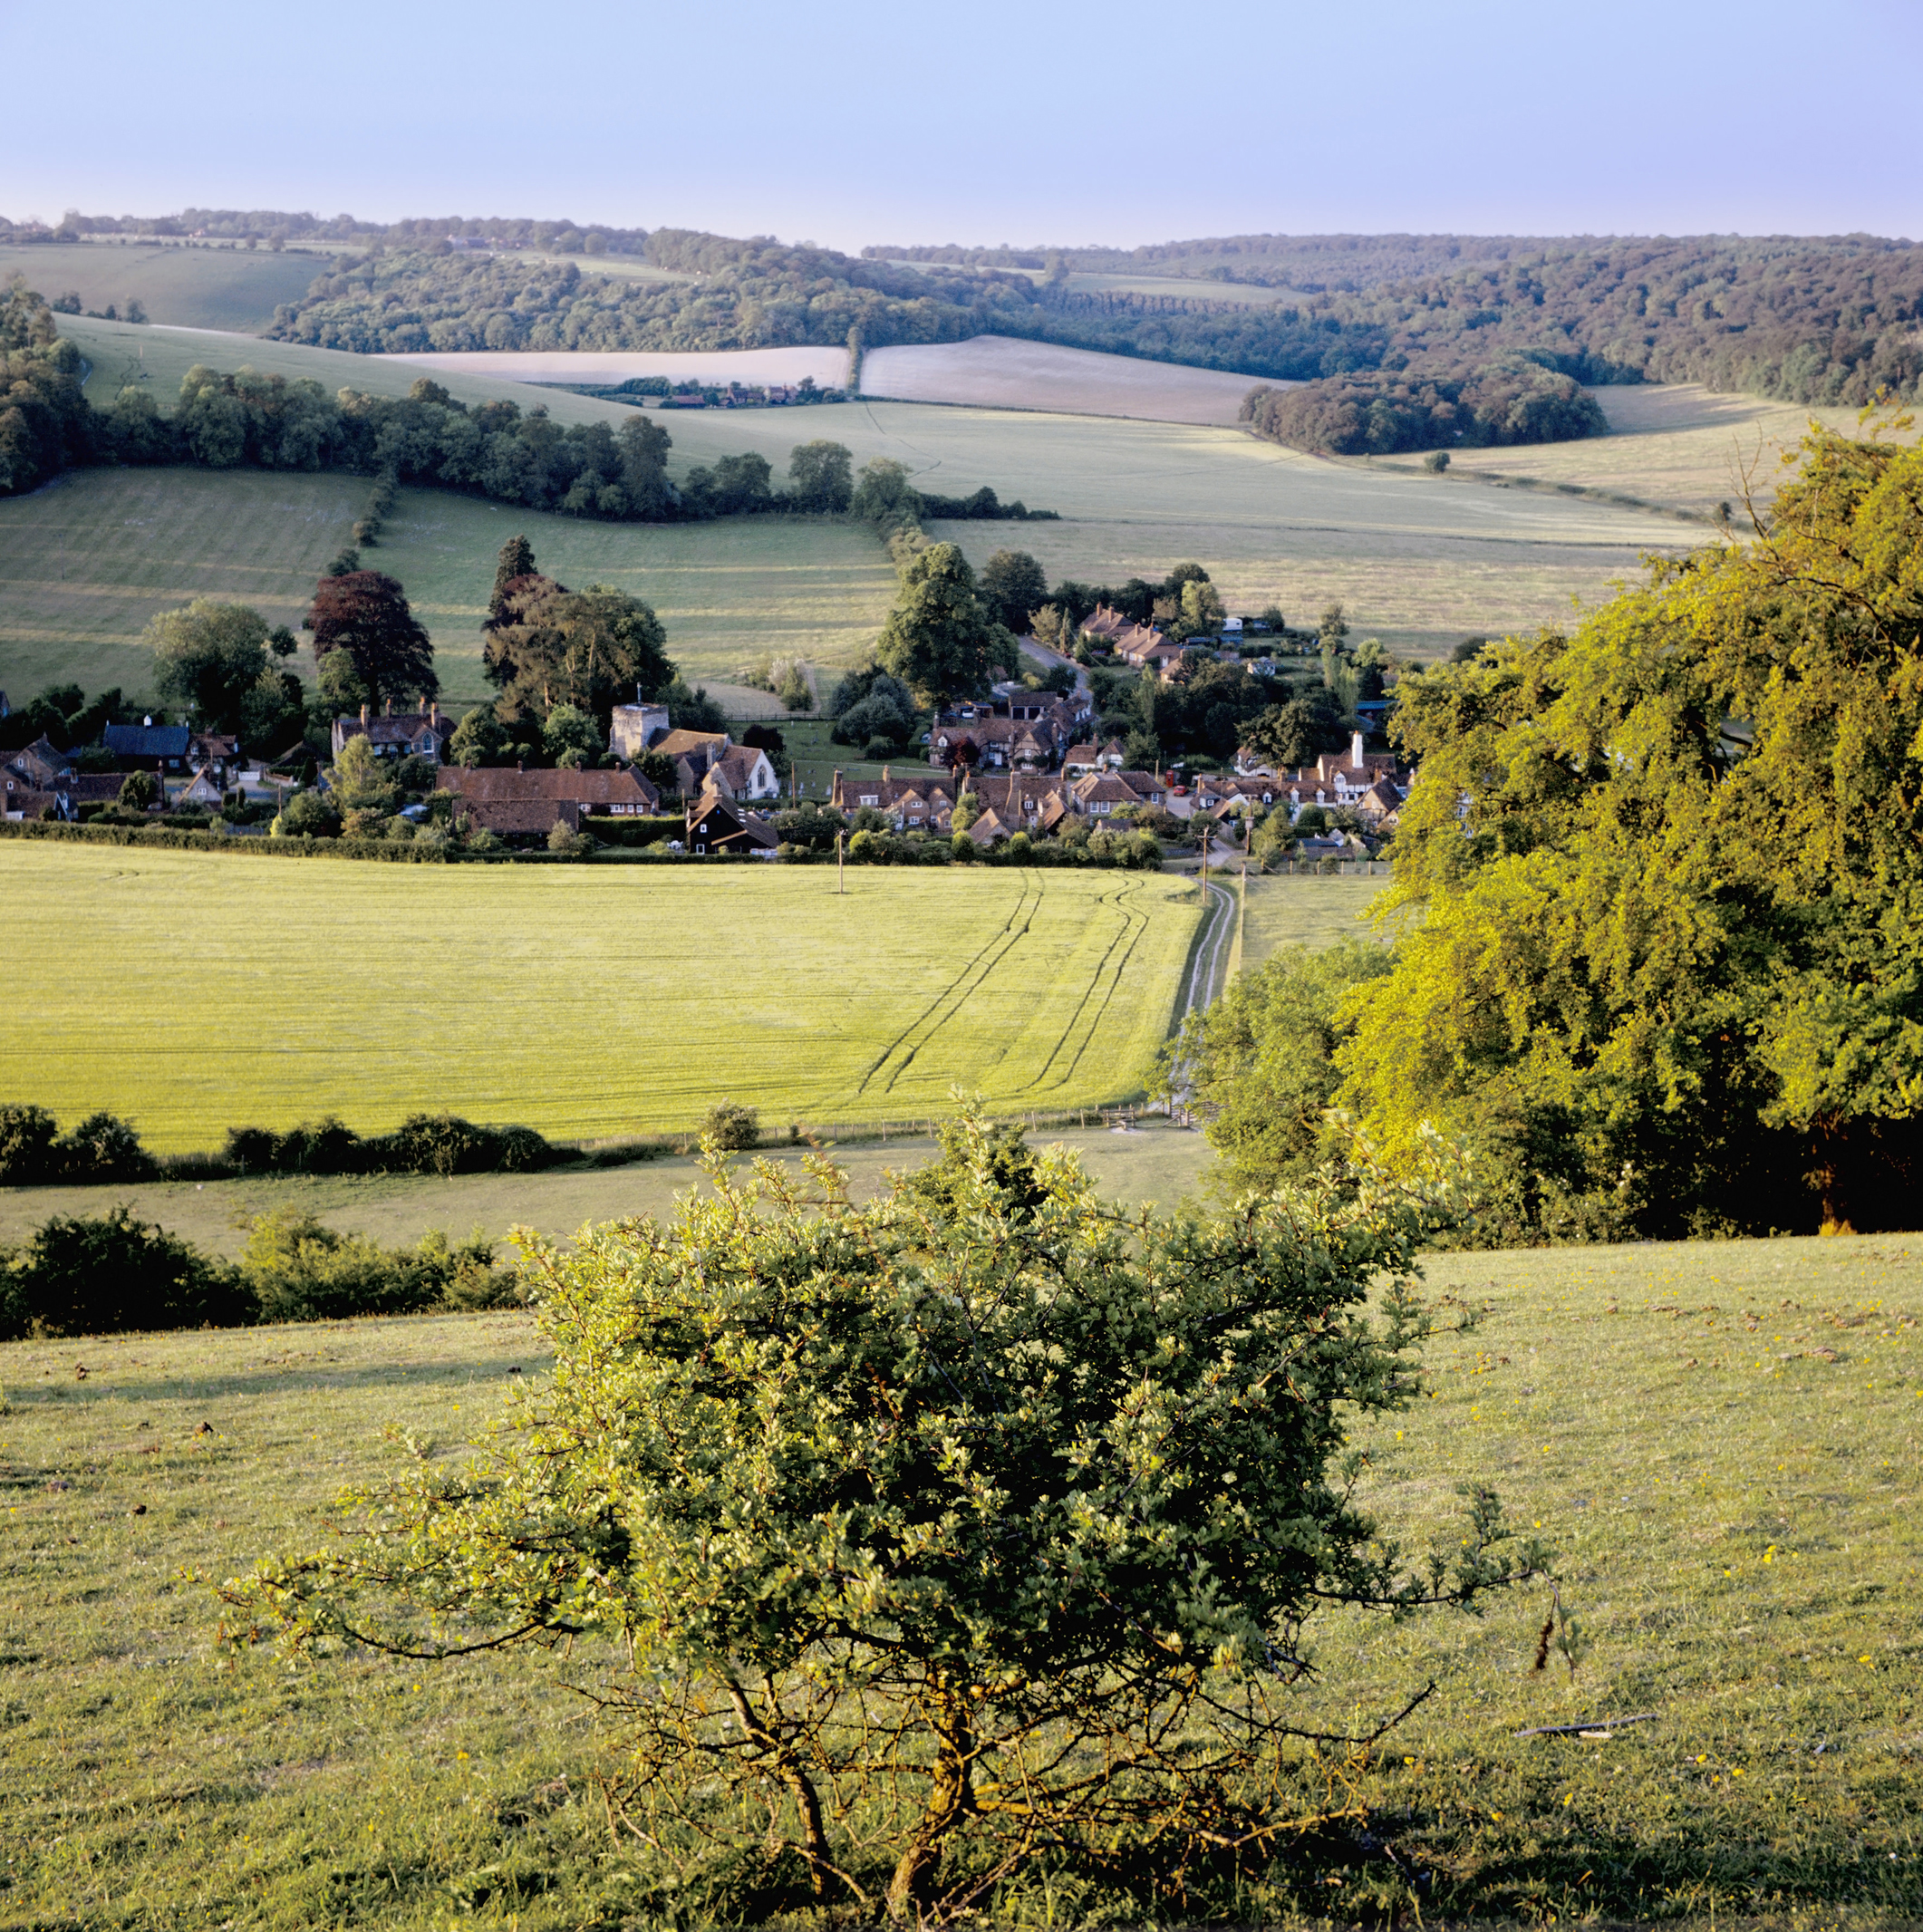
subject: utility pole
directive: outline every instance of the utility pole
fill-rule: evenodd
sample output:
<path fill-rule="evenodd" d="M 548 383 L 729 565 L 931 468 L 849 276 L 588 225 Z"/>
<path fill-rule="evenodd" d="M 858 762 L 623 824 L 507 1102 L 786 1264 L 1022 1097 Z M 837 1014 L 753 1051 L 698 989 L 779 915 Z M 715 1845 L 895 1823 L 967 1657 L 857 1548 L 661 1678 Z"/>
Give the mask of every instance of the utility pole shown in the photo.
<path fill-rule="evenodd" d="M 1203 832 L 1201 845 L 1201 880 L 1206 886 L 1208 869 L 1208 850 L 1210 833 L 1210 827 L 1205 826 Z"/>
<path fill-rule="evenodd" d="M 844 848 L 845 832 L 837 829 L 836 837 L 837 876 L 837 892 L 839 895 L 845 895 L 845 864 Z"/>

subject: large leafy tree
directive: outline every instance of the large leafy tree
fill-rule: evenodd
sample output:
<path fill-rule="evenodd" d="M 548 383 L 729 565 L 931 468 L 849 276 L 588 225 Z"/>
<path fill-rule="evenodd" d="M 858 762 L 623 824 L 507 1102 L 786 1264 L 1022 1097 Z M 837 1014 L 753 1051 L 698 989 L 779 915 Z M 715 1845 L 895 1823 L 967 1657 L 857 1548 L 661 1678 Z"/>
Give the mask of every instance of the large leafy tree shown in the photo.
<path fill-rule="evenodd" d="M 278 676 L 270 676 L 269 626 L 258 613 L 248 607 L 199 596 L 182 608 L 158 613 L 149 623 L 140 641 L 153 651 L 155 686 L 163 701 L 190 712 L 201 728 L 225 732 L 241 731 L 252 720 L 256 691 L 267 678 L 279 694 Z"/>
<path fill-rule="evenodd" d="M 931 546 L 910 558 L 903 571 L 902 587 L 877 644 L 875 657 L 881 667 L 907 685 L 923 704 L 940 705 L 955 697 L 978 694 L 998 675 L 1011 676 L 1019 666 L 1019 650 L 1014 636 L 984 606 L 977 592 L 972 571 L 957 545 L 943 543 Z"/>
<path fill-rule="evenodd" d="M 527 1236 L 539 1321 L 556 1349 L 556 1372 L 466 1475 L 440 1468 L 372 1497 L 362 1533 L 228 1585 L 228 1600 L 307 1647 L 361 1644 L 417 1657 L 603 1635 L 622 1663 L 591 1686 L 628 1755 L 610 1791 L 643 1831 L 670 1819 L 800 1853 L 817 1888 L 902 1921 L 964 1908 L 1035 1849 L 1119 1833 L 1194 1850 L 1260 1827 L 1307 1664 L 1304 1621 L 1329 1602 L 1394 1614 L 1475 1597 L 1545 1562 L 1541 1547 L 1509 1548 L 1493 1497 L 1480 1495 L 1445 1553 L 1411 1563 L 1359 1509 L 1343 1440 L 1351 1416 L 1410 1402 L 1425 1319 L 1406 1287 L 1423 1222 L 1403 1190 L 1251 1199 L 1221 1220 L 1123 1213 L 1098 1202 L 1070 1155 L 1035 1156 L 974 1120 L 950 1133 L 943 1166 L 860 1204 L 825 1159 L 805 1179 L 767 1164 L 744 1185 L 711 1155 L 712 1194 L 685 1200 L 671 1227 L 640 1219 L 586 1232 L 565 1251 Z"/>
<path fill-rule="evenodd" d="M 817 439 L 792 448 L 789 465 L 790 499 L 797 509 L 817 513 L 837 513 L 847 511 L 854 493 L 852 453 L 845 446 L 832 440 Z"/>
<path fill-rule="evenodd" d="M 1047 599 L 1047 582 L 1041 565 L 1029 553 L 1000 548 L 990 556 L 981 572 L 980 593 L 989 610 L 1011 632 L 1021 633 L 1029 630 L 1030 613 L 1040 610 Z"/>
<path fill-rule="evenodd" d="M 356 690 L 364 694 L 358 701 L 374 704 L 423 700 L 439 693 L 430 634 L 413 615 L 401 583 L 390 576 L 373 571 L 355 571 L 320 579 L 308 616 L 323 691 L 343 703 L 353 702 Z"/>
<path fill-rule="evenodd" d="M 1397 834 L 1394 902 L 1425 913 L 1401 945 L 1397 971 L 1362 994 L 1343 1096 L 1390 1147 L 1406 1145 L 1425 1116 L 1518 1145 L 1544 1134 L 1581 1149 L 1592 1184 L 1611 1190 L 1652 1232 L 1709 1225 L 1915 1225 L 1923 1124 L 1923 450 L 1814 431 L 1769 514 L 1755 513 L 1752 533 L 1653 568 L 1647 585 L 1616 598 L 1574 633 L 1487 646 L 1471 662 L 1403 679 L 1395 729 L 1421 771 Z"/>
<path fill-rule="evenodd" d="M 637 689 L 654 696 L 673 683 L 677 670 L 665 652 L 665 631 L 651 606 L 627 594 L 600 584 L 576 594 L 550 577 L 534 574 L 508 579 L 497 593 L 495 612 L 485 624 L 484 672 L 501 692 L 497 706 L 506 719 L 526 715 L 545 720 L 555 705 L 567 704 L 595 718 L 604 732 L 613 705 L 633 701 Z"/>

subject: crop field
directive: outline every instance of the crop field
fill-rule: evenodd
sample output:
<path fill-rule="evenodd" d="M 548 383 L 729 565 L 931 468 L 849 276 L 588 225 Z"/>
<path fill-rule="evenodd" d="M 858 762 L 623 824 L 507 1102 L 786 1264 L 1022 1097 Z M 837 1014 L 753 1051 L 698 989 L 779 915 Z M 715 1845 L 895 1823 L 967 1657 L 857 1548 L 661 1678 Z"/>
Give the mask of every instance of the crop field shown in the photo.
<path fill-rule="evenodd" d="M 1847 434 L 1859 434 L 1855 411 L 1785 404 L 1691 384 L 1604 386 L 1592 391 L 1609 420 L 1610 435 L 1583 441 L 1454 453 L 1446 480 L 1609 493 L 1698 518 L 1711 517 L 1721 501 L 1735 504 L 1739 527 L 1743 527 L 1740 504 L 1745 474 L 1759 502 L 1765 505 L 1782 478 L 1781 454 L 1794 448 L 1813 419 Z M 1370 459 L 1367 467 L 1418 472 L 1419 458 Z"/>
<path fill-rule="evenodd" d="M 516 508 L 450 492 L 403 489 L 370 562 L 400 578 L 433 637 L 445 700 L 458 706 L 491 695 L 481 672 L 481 626 L 500 544 L 518 531 L 532 540 L 542 567 L 575 587 L 608 583 L 651 602 L 668 627 L 670 652 L 691 678 L 727 681 L 769 653 L 832 665 L 854 662 L 877 634 L 896 585 L 888 559 L 868 527 L 821 519 L 745 518 L 673 526 L 605 524 Z M 131 694 L 150 691 L 150 664 L 139 635 L 152 614 L 200 594 L 254 604 L 272 622 L 299 625 L 320 571 L 346 541 L 367 497 L 367 480 L 349 476 L 183 469 L 71 471 L 31 496 L 0 500 L 0 685 L 18 696 L 70 677 L 90 691 L 117 684 Z M 764 693 L 717 693 L 738 713 L 780 710 Z M 304 650 L 291 662 L 311 677 L 314 661 Z"/>
<path fill-rule="evenodd" d="M 425 372 L 396 359 L 268 341 L 234 331 L 136 325 L 62 314 L 58 319 L 62 333 L 74 341 L 92 368 L 83 388 L 96 406 L 106 407 L 128 382 L 150 383 L 161 408 L 171 411 L 187 372 L 198 363 L 228 372 L 247 365 L 266 374 L 317 381 L 331 394 L 346 386 L 370 394 L 404 396 Z M 606 420 L 616 427 L 629 416 L 629 406 L 475 374 L 450 372 L 434 377 L 452 396 L 471 405 L 492 400 L 513 400 L 525 410 L 542 405 L 560 422 Z"/>
<path fill-rule="evenodd" d="M 14 916 L 21 954 L 0 1029 L 0 1094 L 77 1116 L 101 1107 L 129 1116 L 157 1151 L 216 1145 L 230 1123 L 277 1126 L 333 1112 L 363 1132 L 387 1130 L 414 1110 L 445 1110 L 570 1138 L 689 1128 L 722 1096 L 761 1109 L 766 1123 L 924 1119 L 947 1110 L 954 1084 L 981 1092 L 995 1110 L 1080 1107 L 1131 1094 L 1166 1031 L 1200 903 L 1189 881 L 1153 874 L 852 868 L 838 896 L 834 867 L 422 866 L 0 843 L 0 893 Z"/>
<path fill-rule="evenodd" d="M 1377 935 L 1367 914 L 1371 904 L 1389 882 L 1385 878 L 1266 876 L 1251 874 L 1242 886 L 1247 897 L 1240 929 L 1239 971 L 1252 971 L 1280 948 L 1300 944 L 1318 949 L 1348 939 L 1371 939 Z"/>
<path fill-rule="evenodd" d="M 1242 405 L 1257 378 L 989 334 L 953 343 L 884 347 L 869 352 L 862 360 L 861 390 L 872 398 L 1225 426 L 1234 426 Z"/>
<path fill-rule="evenodd" d="M 434 1176 L 283 1176 L 208 1182 L 159 1182 L 98 1187 L 0 1188 L 0 1245 L 24 1242 L 49 1216 L 101 1214 L 124 1201 L 137 1214 L 209 1250 L 237 1259 L 247 1239 L 246 1222 L 275 1208 L 312 1213 L 330 1226 L 392 1245 L 415 1243 L 430 1230 L 448 1230 L 459 1238 L 476 1227 L 500 1240 L 514 1224 L 527 1224 L 556 1241 L 569 1239 L 583 1224 L 647 1213 L 667 1217 L 680 1196 L 703 1183 L 697 1157 L 666 1151 L 651 1162 L 614 1168 L 570 1167 L 531 1174 Z M 1145 1115 L 1132 1129 L 1045 1125 L 1029 1134 L 1031 1145 L 1071 1148 L 1106 1193 L 1132 1203 L 1148 1200 L 1166 1207 L 1193 1190 L 1214 1164 L 1214 1152 L 1202 1134 Z M 875 1137 L 826 1142 L 858 1199 L 881 1191 L 890 1173 L 920 1166 L 938 1157 L 938 1143 L 924 1134 Z M 803 1152 L 777 1144 L 755 1155 L 799 1173 Z"/>
<path fill-rule="evenodd" d="M 268 251 L 189 248 L 130 240 L 57 246 L 0 246 L 0 288 L 17 273 L 51 302 L 70 290 L 78 294 L 86 310 L 124 312 L 130 300 L 139 300 L 153 323 L 250 333 L 272 325 L 275 306 L 298 300 L 328 265 L 324 257 Z M 62 324 L 84 326 L 84 318 L 62 317 Z"/>
<path fill-rule="evenodd" d="M 1341 1620 L 1321 1630 L 1301 1719 L 1348 1724 L 1437 1680 L 1437 1693 L 1377 1750 L 1327 1759 L 1316 1799 L 1355 1811 L 1329 1834 L 1291 1841 L 1282 1897 L 1251 1896 L 1239 1920 L 1355 1925 L 1421 1903 L 1425 1922 L 1635 1923 L 1892 1930 L 1918 1919 L 1923 1595 L 1913 1523 L 1923 1473 L 1923 1254 L 1913 1239 L 1851 1238 L 1445 1257 L 1430 1280 L 1483 1311 L 1478 1331 L 1432 1344 L 1427 1393 L 1367 1432 L 1360 1503 L 1416 1548 L 1454 1533 L 1458 1482 L 1486 1482 L 1558 1548 L 1564 1598 L 1590 1647 L 1578 1670 L 1530 1671 L 1546 1596 L 1503 1597 L 1479 1620 L 1431 1613 L 1398 1625 Z M 650 1869 L 646 1847 L 611 1840 L 591 1776 L 599 1757 L 588 1712 L 531 1653 L 425 1666 L 353 1656 L 294 1668 L 270 1651 L 220 1649 L 212 1586 L 268 1551 L 316 1544 L 336 1488 L 410 1467 L 390 1427 L 454 1468 L 518 1386 L 545 1382 L 545 1355 L 526 1316 L 502 1313 L 0 1347 L 0 1472 L 7 1483 L 0 1762 L 8 1798 L 3 1927 L 116 1924 L 140 1932 L 233 1923 L 278 1932 L 362 1924 L 421 1932 L 476 1916 L 532 1932 L 623 1922 Z M 1061 1925 L 1060 1896 L 1012 1898 L 997 1922 Z M 1526 1727 L 1644 1714 L 1583 1736 L 1523 1736 Z"/>
<path fill-rule="evenodd" d="M 414 352 L 379 359 L 428 368 L 440 380 L 446 372 L 529 383 L 618 384 L 632 378 L 660 376 L 670 380 L 751 385 L 797 384 L 810 376 L 819 388 L 846 388 L 850 361 L 846 349 L 802 347 L 702 352 L 644 352 L 637 351 Z"/>
<path fill-rule="evenodd" d="M 1618 583 L 1638 578 L 1645 552 L 1682 550 L 1707 534 L 1667 514 L 1545 491 L 1503 490 L 1306 457 L 1231 429 L 877 401 L 824 411 L 815 432 L 847 443 L 859 463 L 876 454 L 901 459 L 925 489 L 963 495 L 988 482 L 1005 498 L 1059 511 L 1062 522 L 933 524 L 930 534 L 959 543 L 978 568 L 997 547 L 1026 548 L 1056 577 L 1116 584 L 1135 574 L 1155 578 L 1191 557 L 1208 566 L 1232 609 L 1253 611 L 1274 600 L 1294 622 L 1311 621 L 1331 599 L 1345 602 L 1354 635 L 1378 635 L 1392 650 L 1425 658 L 1443 654 L 1465 634 L 1496 634 L 1570 622 L 1572 599 L 1599 603 Z M 690 412 L 672 422 L 677 462 L 709 461 L 728 451 L 758 448 L 780 469 L 797 436 L 792 411 Z"/>

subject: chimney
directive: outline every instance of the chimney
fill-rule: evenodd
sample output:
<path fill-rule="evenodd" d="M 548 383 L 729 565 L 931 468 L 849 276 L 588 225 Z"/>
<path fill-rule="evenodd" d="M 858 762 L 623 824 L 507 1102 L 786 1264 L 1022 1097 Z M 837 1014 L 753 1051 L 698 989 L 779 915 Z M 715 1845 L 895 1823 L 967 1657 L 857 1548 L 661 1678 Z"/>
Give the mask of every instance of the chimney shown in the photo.
<path fill-rule="evenodd" d="M 438 699 L 430 699 L 429 719 L 430 725 L 438 725 L 440 716 L 438 703 Z"/>
<path fill-rule="evenodd" d="M 517 759 L 517 773 L 525 772 L 525 761 Z"/>
<path fill-rule="evenodd" d="M 386 700 L 384 707 L 384 716 L 392 717 L 392 700 L 391 696 Z"/>
<path fill-rule="evenodd" d="M 1351 765 L 1360 770 L 1364 766 L 1364 733 L 1358 729 L 1352 733 L 1351 756 Z"/>
<path fill-rule="evenodd" d="M 363 730 L 368 727 L 370 720 L 370 706 L 364 703 L 361 708 L 360 716 L 361 721 Z"/>

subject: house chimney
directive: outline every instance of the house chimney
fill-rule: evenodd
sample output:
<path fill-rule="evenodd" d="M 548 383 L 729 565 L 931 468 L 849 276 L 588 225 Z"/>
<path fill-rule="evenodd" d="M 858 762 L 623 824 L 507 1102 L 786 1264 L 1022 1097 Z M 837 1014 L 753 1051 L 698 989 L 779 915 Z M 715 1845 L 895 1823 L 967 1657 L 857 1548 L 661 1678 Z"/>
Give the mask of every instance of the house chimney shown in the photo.
<path fill-rule="evenodd" d="M 525 761 L 517 759 L 517 773 L 525 772 Z"/>
<path fill-rule="evenodd" d="M 1364 733 L 1358 729 L 1352 733 L 1351 763 L 1354 768 L 1360 769 L 1364 768 Z"/>
<path fill-rule="evenodd" d="M 361 708 L 360 716 L 363 730 L 368 727 L 370 720 L 370 706 L 364 703 Z"/>

